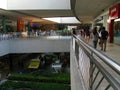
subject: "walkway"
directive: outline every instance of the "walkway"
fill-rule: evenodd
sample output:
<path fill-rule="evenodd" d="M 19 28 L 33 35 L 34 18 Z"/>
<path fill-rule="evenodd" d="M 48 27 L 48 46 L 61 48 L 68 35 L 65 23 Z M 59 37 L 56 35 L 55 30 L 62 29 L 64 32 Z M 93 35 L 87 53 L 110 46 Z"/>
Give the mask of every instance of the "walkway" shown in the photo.
<path fill-rule="evenodd" d="M 100 52 L 105 54 L 106 55 L 120 64 L 120 46 L 113 43 L 107 43 L 107 47 L 106 52 L 100 50 L 100 46 L 98 44 L 97 48 Z M 90 41 L 90 45 L 93 45 L 92 42 L 93 41 Z"/>
<path fill-rule="evenodd" d="M 107 45 L 107 51 L 102 53 L 106 54 L 109 58 L 110 57 L 111 58 L 120 64 L 120 46 L 118 45 L 113 44 L 109 43 Z"/>

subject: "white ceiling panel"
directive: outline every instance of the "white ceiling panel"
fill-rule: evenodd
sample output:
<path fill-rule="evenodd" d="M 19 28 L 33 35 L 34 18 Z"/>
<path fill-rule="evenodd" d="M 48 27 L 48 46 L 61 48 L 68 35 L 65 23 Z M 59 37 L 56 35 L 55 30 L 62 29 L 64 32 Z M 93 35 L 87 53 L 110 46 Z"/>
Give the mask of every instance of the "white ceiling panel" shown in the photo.
<path fill-rule="evenodd" d="M 62 10 L 60 9 L 64 10 L 68 10 L 71 9 L 70 4 L 70 0 L 7 0 L 7 7 L 8 5 L 7 9 L 12 10 L 25 10 L 23 9 L 28 10 Z"/>
<path fill-rule="evenodd" d="M 0 8 L 5 9 L 7 9 L 7 0 L 0 0 Z"/>
<path fill-rule="evenodd" d="M 76 15 L 80 20 L 84 22 L 85 21 L 89 22 L 87 21 L 93 21 L 96 17 L 102 13 L 112 5 L 119 1 L 120 1 L 120 0 L 76 0 L 75 11 Z"/>

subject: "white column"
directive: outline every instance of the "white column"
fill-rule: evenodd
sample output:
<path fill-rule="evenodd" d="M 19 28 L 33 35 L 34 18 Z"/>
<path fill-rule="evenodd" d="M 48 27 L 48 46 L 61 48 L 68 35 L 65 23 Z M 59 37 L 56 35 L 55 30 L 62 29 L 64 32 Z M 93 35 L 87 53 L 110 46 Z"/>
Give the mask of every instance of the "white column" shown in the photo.
<path fill-rule="evenodd" d="M 104 25 L 107 31 L 108 29 L 108 24 L 107 20 L 109 19 L 109 15 L 104 15 L 103 18 L 103 27 Z"/>

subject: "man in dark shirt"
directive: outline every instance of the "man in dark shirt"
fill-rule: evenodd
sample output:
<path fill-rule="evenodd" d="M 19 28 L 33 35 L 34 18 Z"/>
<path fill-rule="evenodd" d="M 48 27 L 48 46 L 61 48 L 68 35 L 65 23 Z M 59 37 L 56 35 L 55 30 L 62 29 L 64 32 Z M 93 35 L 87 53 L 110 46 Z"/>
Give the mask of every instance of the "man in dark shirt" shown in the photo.
<path fill-rule="evenodd" d="M 72 28 L 73 32 L 73 34 L 77 35 L 76 34 L 76 32 L 75 28 Z"/>
<path fill-rule="evenodd" d="M 106 50 L 106 46 L 108 35 L 108 31 L 105 30 L 105 27 L 102 27 L 101 36 L 101 50 L 107 51 Z"/>

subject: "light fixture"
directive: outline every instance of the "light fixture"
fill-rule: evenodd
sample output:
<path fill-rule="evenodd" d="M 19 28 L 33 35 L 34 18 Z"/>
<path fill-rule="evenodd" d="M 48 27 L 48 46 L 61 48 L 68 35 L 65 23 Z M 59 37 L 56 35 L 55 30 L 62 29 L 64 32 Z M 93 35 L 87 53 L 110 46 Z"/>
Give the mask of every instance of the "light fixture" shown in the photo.
<path fill-rule="evenodd" d="M 116 19 L 114 20 L 115 22 L 120 21 L 120 17 L 119 19 Z"/>
<path fill-rule="evenodd" d="M 80 21 L 79 21 L 74 17 L 53 17 L 51 18 L 42 18 L 44 19 L 52 21 L 58 23 L 80 23 Z"/>

